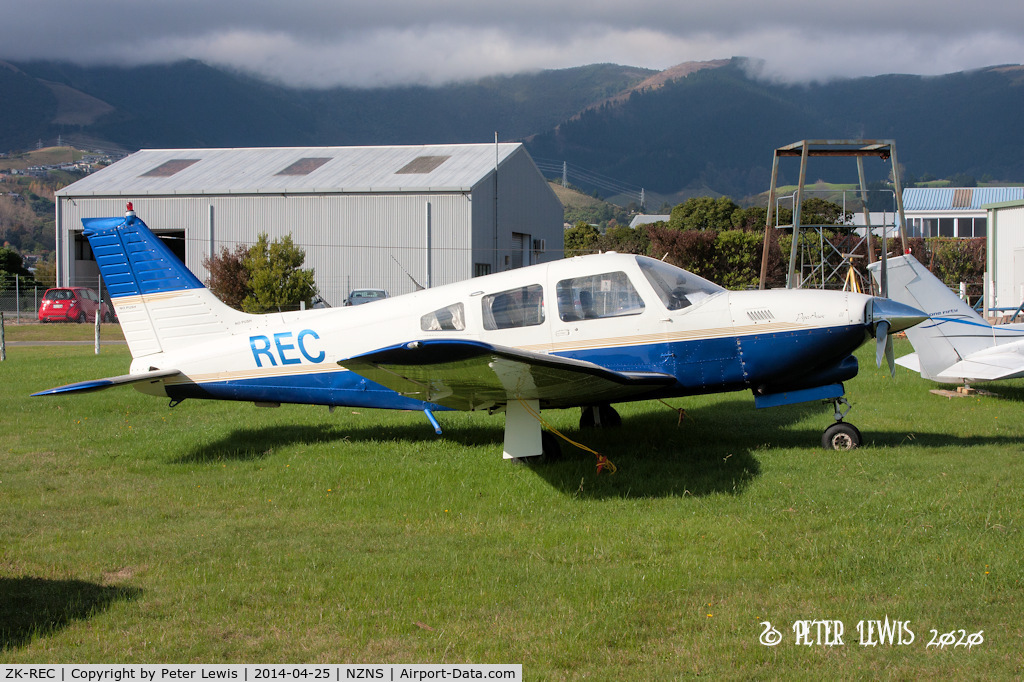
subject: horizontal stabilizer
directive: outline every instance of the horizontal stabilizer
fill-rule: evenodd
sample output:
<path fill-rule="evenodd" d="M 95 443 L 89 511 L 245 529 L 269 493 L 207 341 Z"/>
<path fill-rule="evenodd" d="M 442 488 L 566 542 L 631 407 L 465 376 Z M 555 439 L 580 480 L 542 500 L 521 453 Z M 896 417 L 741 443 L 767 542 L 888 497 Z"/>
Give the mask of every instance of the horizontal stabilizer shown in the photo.
<path fill-rule="evenodd" d="M 539 400 L 544 407 L 564 407 L 621 401 L 676 384 L 675 376 L 653 372 L 616 372 L 589 362 L 472 341 L 454 340 L 430 340 L 411 342 L 378 350 L 338 362 L 344 367 L 405 396 L 459 410 L 489 409 L 507 404 L 511 400 Z"/>
<path fill-rule="evenodd" d="M 962 380 L 972 380 L 985 381 L 1015 378 L 1024 376 L 1024 357 L 1017 353 L 993 353 L 982 355 L 953 364 L 933 378 L 938 381 L 958 382 Z"/>
<path fill-rule="evenodd" d="M 921 372 L 920 359 L 917 353 L 912 353 L 896 359 L 895 363 L 900 366 L 919 373 Z"/>
<path fill-rule="evenodd" d="M 145 382 L 151 382 L 181 374 L 179 370 L 172 369 L 168 370 L 159 370 L 136 374 L 130 374 L 94 380 L 79 382 L 45 390 L 31 395 L 35 396 L 52 395 L 70 393 L 81 393 L 101 390 L 117 386 Z"/>

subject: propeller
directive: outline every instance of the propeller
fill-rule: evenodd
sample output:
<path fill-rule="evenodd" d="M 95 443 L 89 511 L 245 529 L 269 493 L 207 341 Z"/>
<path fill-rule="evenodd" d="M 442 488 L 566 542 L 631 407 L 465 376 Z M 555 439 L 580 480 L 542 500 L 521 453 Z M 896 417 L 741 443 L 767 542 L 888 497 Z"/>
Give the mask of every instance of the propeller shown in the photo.
<path fill-rule="evenodd" d="M 874 324 L 874 334 L 876 341 L 876 366 L 881 367 L 883 355 L 887 361 L 891 377 L 895 375 L 895 359 L 893 342 L 889 333 L 892 328 L 892 323 L 889 316 L 894 315 L 904 323 L 914 318 L 916 314 L 920 314 L 920 318 L 913 322 L 893 331 L 900 331 L 920 322 L 928 317 L 920 311 L 909 306 L 901 306 L 906 309 L 901 313 L 892 309 L 891 304 L 902 305 L 888 299 L 887 254 L 887 228 L 883 226 L 880 271 L 880 288 L 881 298 L 873 298 L 869 317 Z"/>
<path fill-rule="evenodd" d="M 892 338 L 891 334 L 907 329 L 927 319 L 927 315 L 918 309 L 908 305 L 902 304 L 887 298 L 874 297 L 868 302 L 866 320 L 876 341 L 876 363 L 880 368 L 883 356 L 887 361 L 891 376 L 895 374 L 895 358 Z"/>

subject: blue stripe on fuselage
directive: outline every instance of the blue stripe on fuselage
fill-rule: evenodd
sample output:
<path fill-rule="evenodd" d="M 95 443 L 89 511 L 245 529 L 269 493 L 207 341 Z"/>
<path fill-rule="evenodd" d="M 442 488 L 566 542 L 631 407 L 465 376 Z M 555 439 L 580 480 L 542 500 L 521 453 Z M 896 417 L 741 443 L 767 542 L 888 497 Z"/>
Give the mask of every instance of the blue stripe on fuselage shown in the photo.
<path fill-rule="evenodd" d="M 763 384 L 790 382 L 802 375 L 814 375 L 840 365 L 865 339 L 864 325 L 839 326 L 793 331 L 662 343 L 637 346 L 563 352 L 557 355 L 593 362 L 614 371 L 659 371 L 673 374 L 679 382 L 678 392 L 688 394 L 741 390 Z"/>
<path fill-rule="evenodd" d="M 409 410 L 421 410 L 425 407 L 436 410 L 447 410 L 447 408 L 400 395 L 351 371 L 341 370 L 334 372 L 325 372 L 274 376 L 268 378 L 206 382 L 199 384 L 169 384 L 164 388 L 171 399 L 201 398 L 259 402 L 269 402 Z"/>
<path fill-rule="evenodd" d="M 851 352 L 863 343 L 865 336 L 863 324 L 796 331 L 563 352 L 556 355 L 589 361 L 614 371 L 628 372 L 649 371 L 672 373 L 679 382 L 675 388 L 657 392 L 659 396 L 733 391 L 774 384 L 799 385 L 801 376 L 812 378 L 842 367 L 845 376 L 837 379 L 831 376 L 827 384 L 851 378 L 856 372 L 856 364 L 847 361 Z M 209 398 L 245 401 L 348 406 L 389 409 L 450 409 L 403 396 L 351 371 L 340 370 L 336 372 L 297 374 L 254 379 L 167 385 L 165 390 L 172 399 Z"/>

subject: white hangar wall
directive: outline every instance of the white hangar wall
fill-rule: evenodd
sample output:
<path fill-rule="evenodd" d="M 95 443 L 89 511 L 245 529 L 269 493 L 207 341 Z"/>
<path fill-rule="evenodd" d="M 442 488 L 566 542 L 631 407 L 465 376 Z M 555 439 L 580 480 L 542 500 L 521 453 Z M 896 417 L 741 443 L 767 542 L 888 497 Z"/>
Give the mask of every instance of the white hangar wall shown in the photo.
<path fill-rule="evenodd" d="M 448 189 L 415 188 L 405 176 L 402 187 L 389 191 L 326 189 L 314 192 L 265 191 L 250 187 L 215 194 L 199 186 L 162 187 L 152 191 L 134 179 L 155 162 L 171 157 L 207 156 L 211 150 L 167 150 L 147 166 L 136 158 L 137 168 L 123 168 L 103 182 L 99 172 L 60 191 L 57 204 L 58 273 L 61 282 L 96 286 L 98 272 L 81 232 L 81 218 L 123 215 L 126 202 L 131 201 L 139 217 L 164 238 L 202 281 L 208 277 L 203 260 L 225 247 L 254 243 L 261 231 L 276 239 L 288 234 L 306 253 L 305 267 L 314 269 L 318 288 L 330 305 L 340 305 L 351 288 L 386 288 L 393 295 L 414 291 L 416 285 L 437 286 L 488 272 L 560 258 L 563 249 L 562 206 L 521 145 L 502 144 L 498 168 L 498 199 L 495 203 L 495 145 L 469 145 L 478 156 L 485 150 L 490 157 L 489 168 L 471 168 Z M 342 154 L 345 148 L 298 149 L 307 156 Z M 411 156 L 440 153 L 434 147 L 411 147 Z M 457 161 L 461 148 L 439 148 Z M 398 148 L 383 148 L 391 158 Z M 266 150 L 269 155 L 287 150 Z"/>
<path fill-rule="evenodd" d="M 471 204 L 468 195 L 460 195 L 345 196 L 149 197 L 87 200 L 63 207 L 62 223 L 80 226 L 82 218 L 123 215 L 126 201 L 132 200 L 137 214 L 157 234 L 170 235 L 170 241 L 183 239 L 185 263 L 204 282 L 210 274 L 202 264 L 211 252 L 218 254 L 223 246 L 232 252 L 237 244 L 253 244 L 262 232 L 274 239 L 290 234 L 294 243 L 302 247 L 306 256 L 304 267 L 314 269 L 318 286 L 330 304 L 339 306 L 350 288 L 385 288 L 395 295 L 415 290 L 412 278 L 423 285 L 437 285 L 466 279 L 473 274 L 467 238 Z M 68 281 L 95 286 L 98 271 L 94 261 L 73 259 L 73 249 L 62 249 L 67 263 Z M 427 235 L 429 205 L 431 277 L 427 277 Z M 71 230 L 70 239 L 75 239 L 81 230 Z"/>
<path fill-rule="evenodd" d="M 1024 302 L 1024 201 L 998 203 L 987 206 L 990 226 L 987 244 L 988 268 L 991 286 L 994 294 L 990 308 L 1015 309 Z"/>

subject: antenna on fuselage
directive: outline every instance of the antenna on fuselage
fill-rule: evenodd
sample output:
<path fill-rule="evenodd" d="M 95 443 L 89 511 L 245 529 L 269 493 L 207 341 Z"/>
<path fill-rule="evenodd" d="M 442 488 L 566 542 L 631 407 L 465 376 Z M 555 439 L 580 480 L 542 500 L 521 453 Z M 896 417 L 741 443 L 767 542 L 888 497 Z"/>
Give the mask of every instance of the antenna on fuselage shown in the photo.
<path fill-rule="evenodd" d="M 409 278 L 415 286 L 417 291 L 422 290 L 426 288 L 417 281 L 402 265 L 392 254 L 390 257 Z"/>

